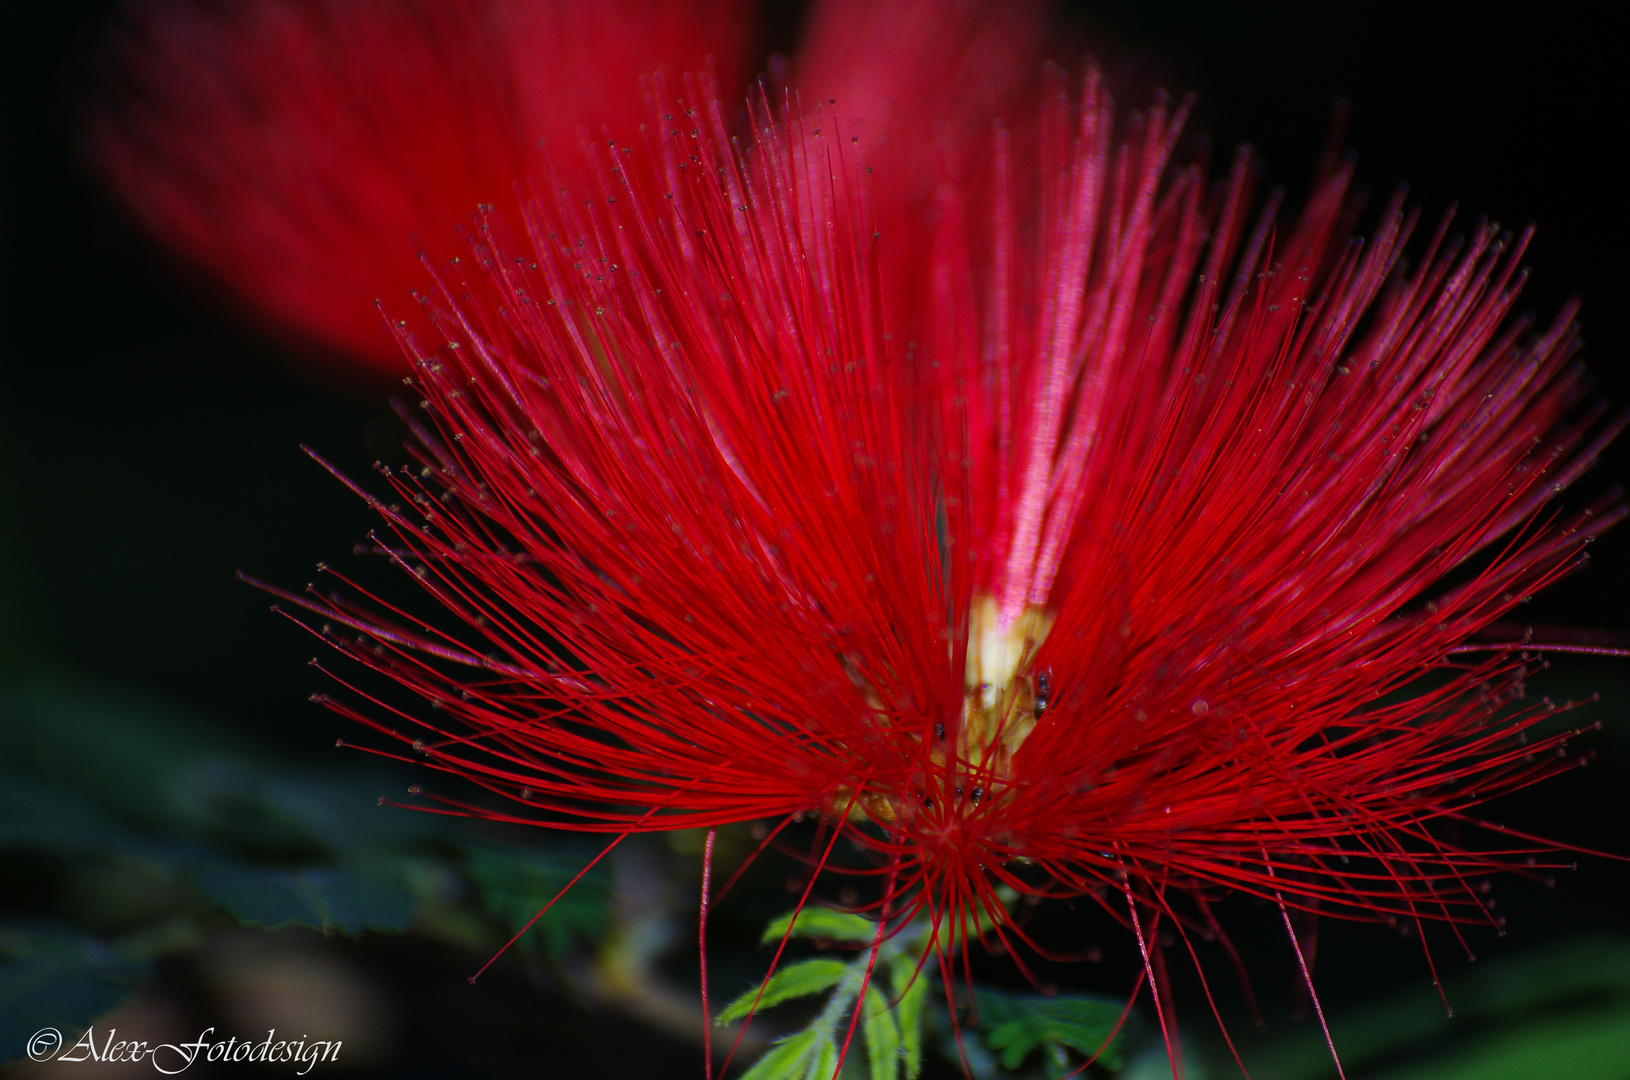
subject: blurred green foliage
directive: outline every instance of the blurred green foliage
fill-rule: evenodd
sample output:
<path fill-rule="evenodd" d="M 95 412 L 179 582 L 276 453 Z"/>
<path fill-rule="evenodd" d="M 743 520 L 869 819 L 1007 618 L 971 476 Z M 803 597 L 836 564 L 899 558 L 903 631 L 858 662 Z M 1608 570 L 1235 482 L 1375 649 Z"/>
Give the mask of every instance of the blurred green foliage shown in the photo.
<path fill-rule="evenodd" d="M 558 838 L 532 846 L 509 844 L 466 821 L 379 805 L 385 792 L 403 788 L 403 771 L 352 755 L 328 769 L 297 766 L 223 734 L 224 726 L 128 691 L 90 689 L 75 680 L 38 680 L 0 685 L 0 1057 L 20 1055 L 28 1035 L 46 1024 L 67 1030 L 114 1006 L 167 958 L 197 947 L 213 932 L 234 926 L 305 927 L 325 933 L 416 932 L 491 952 L 516 932 L 577 873 L 593 852 Z M 546 962 L 558 962 L 581 940 L 603 932 L 609 886 L 604 872 L 591 872 L 521 940 L 523 951 Z"/>
<path fill-rule="evenodd" d="M 1630 937 L 1580 938 L 1480 964 L 1443 981 L 1442 998 L 1432 986 L 1396 995 L 1332 1020 L 1331 1034 L 1349 1076 L 1410 1080 L 1532 1080 L 1553 1076 L 1574 1080 L 1624 1080 L 1630 1076 Z M 1271 1043 L 1245 1058 L 1252 1076 L 1265 1080 L 1322 1080 L 1332 1074 L 1330 1056 L 1321 1034 L 1315 1028 Z M 1221 1075 L 1224 1055 L 1213 1051 L 1213 1075 Z"/>

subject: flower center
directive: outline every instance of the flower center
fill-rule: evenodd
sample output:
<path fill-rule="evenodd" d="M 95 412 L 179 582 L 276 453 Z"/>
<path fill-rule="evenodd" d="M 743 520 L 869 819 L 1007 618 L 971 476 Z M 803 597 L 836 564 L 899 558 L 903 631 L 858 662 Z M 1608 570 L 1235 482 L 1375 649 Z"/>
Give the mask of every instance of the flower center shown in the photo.
<path fill-rule="evenodd" d="M 842 817 L 846 808 L 850 821 L 872 820 L 888 827 L 902 816 L 901 800 L 908 798 L 927 807 L 937 798 L 964 801 L 973 806 L 1000 795 L 1011 775 L 1012 757 L 1046 711 L 1052 687 L 1049 671 L 1032 672 L 1034 655 L 1053 625 L 1054 613 L 1030 605 L 1014 619 L 1004 624 L 996 597 L 976 596 L 970 615 L 965 667 L 965 692 L 956 731 L 946 731 L 946 724 L 936 724 L 928 757 L 936 778 L 943 776 L 948 754 L 955 748 L 955 782 L 939 796 L 929 792 L 943 787 L 943 781 L 923 779 L 922 790 L 908 794 L 869 787 L 857 796 L 853 787 L 845 784 L 834 795 L 829 813 Z"/>
<path fill-rule="evenodd" d="M 970 615 L 965 678 L 966 689 L 957 744 L 959 757 L 966 769 L 1002 780 L 1010 774 L 1011 759 L 1046 709 L 1051 688 L 1049 672 L 1030 673 L 1033 656 L 1051 629 L 1055 615 L 1035 605 L 1027 606 L 1015 619 L 1004 625 L 995 596 L 977 597 Z"/>

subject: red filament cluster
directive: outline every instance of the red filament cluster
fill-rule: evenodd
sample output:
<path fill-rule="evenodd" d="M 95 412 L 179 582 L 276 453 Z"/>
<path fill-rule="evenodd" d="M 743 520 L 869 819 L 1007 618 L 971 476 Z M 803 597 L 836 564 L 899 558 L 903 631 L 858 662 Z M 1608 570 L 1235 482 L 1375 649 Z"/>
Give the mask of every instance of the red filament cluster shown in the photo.
<path fill-rule="evenodd" d="M 998 884 L 1034 895 L 1104 893 L 1176 918 L 1179 895 L 1223 888 L 1366 918 L 1492 920 L 1467 876 L 1516 863 L 1545 845 L 1507 839 L 1481 851 L 1446 841 L 1433 826 L 1571 764 L 1560 737 L 1524 739 L 1548 708 L 1519 702 L 1531 659 L 1507 644 L 1468 654 L 1467 643 L 1533 591 L 1581 564 L 1584 545 L 1625 513 L 1615 497 L 1563 518 L 1542 509 L 1620 428 L 1585 408 L 1571 309 L 1540 331 L 1510 317 L 1525 239 L 1481 223 L 1463 240 L 1432 227 L 1412 269 L 1400 260 L 1418 217 L 1394 198 L 1367 242 L 1351 237 L 1350 163 L 1328 160 L 1302 214 L 1281 226 L 1274 197 L 1253 213 L 1254 166 L 1243 153 L 1220 183 L 1172 161 L 1181 119 L 1161 104 L 1121 124 L 1094 75 L 1079 99 L 1049 98 L 1028 161 L 996 137 L 988 208 L 964 206 L 946 178 L 924 229 L 910 201 L 876 195 L 894 178 L 826 109 L 774 119 L 761 103 L 750 146 L 732 143 L 719 106 L 704 93 L 655 117 L 648 147 L 603 146 L 596 197 L 545 192 L 514 238 L 495 219 L 424 304 L 443 340 L 406 341 L 433 428 L 418 433 L 419 468 L 385 471 L 397 493 L 379 542 L 460 625 L 451 631 L 343 594 L 308 601 L 334 645 L 432 703 L 423 713 L 334 699 L 334 707 L 513 801 L 488 816 L 615 833 L 816 814 L 898 867 L 901 894 L 954 923 L 994 912 Z"/>

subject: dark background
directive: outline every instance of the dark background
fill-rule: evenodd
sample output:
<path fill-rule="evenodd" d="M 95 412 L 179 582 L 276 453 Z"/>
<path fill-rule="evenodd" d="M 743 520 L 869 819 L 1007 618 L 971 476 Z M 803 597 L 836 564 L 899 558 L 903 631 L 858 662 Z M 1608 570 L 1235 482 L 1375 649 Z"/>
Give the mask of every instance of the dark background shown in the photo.
<path fill-rule="evenodd" d="M 76 167 L 70 143 L 72 109 L 109 4 L 103 0 L 11 1 L 0 15 L 0 484 L 0 672 L 59 670 L 180 700 L 290 754 L 332 758 L 344 722 L 308 704 L 311 644 L 233 576 L 237 569 L 298 586 L 319 558 L 344 559 L 371 523 L 367 511 L 299 452 L 305 442 L 354 475 L 400 446 L 400 433 L 377 393 L 325 383 L 253 332 L 201 304 L 169 274 Z M 1621 41 L 1609 4 L 1508 8 L 1479 4 L 1365 2 L 1220 4 L 1203 0 L 1117 0 L 1071 6 L 1172 85 L 1201 93 L 1200 123 L 1222 149 L 1251 140 L 1295 201 L 1310 176 L 1335 98 L 1352 102 L 1347 144 L 1359 152 L 1361 178 L 1381 196 L 1404 179 L 1431 216 L 1451 202 L 1516 226 L 1539 222 L 1526 305 L 1547 319 L 1569 295 L 1583 295 L 1587 361 L 1608 401 L 1630 407 L 1623 153 L 1626 95 Z M 1561 698 L 1600 689 L 1598 763 L 1500 806 L 1499 820 L 1585 847 L 1630 852 L 1630 700 L 1623 662 L 1559 661 L 1549 692 Z M 1630 872 L 1604 859 L 1587 859 L 1552 890 L 1516 880 L 1499 888 L 1512 928 L 1506 942 L 1478 938 L 1479 952 L 1534 945 L 1593 928 L 1630 929 Z M 1321 945 L 1320 984 L 1333 1010 L 1387 988 L 1425 983 L 1419 946 L 1373 928 L 1327 927 Z M 1630 628 L 1630 528 L 1597 542 L 1592 570 L 1540 596 L 1529 613 L 1533 621 Z M 1630 477 L 1630 450 L 1622 442 L 1579 487 L 1576 499 Z M 784 4 L 766 21 L 765 49 L 789 47 L 798 9 Z M 1264 980 L 1269 1010 L 1291 1008 L 1289 973 Z M 413 970 L 386 946 L 373 962 Z M 1092 977 L 1115 989 L 1114 962 Z M 1455 950 L 1438 940 L 1440 959 L 1452 969 Z"/>

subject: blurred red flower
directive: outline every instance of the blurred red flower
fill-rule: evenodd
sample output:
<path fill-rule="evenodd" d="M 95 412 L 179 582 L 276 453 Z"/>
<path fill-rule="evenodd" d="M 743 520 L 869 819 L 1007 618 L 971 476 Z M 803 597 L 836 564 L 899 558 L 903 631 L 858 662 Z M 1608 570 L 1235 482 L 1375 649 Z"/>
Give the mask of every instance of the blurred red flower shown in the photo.
<path fill-rule="evenodd" d="M 85 136 L 86 155 L 145 229 L 222 284 L 234 300 L 282 335 L 391 372 L 403 366 L 376 306 L 421 287 L 420 251 L 440 262 L 463 251 L 457 228 L 482 203 L 519 215 L 515 182 L 544 172 L 543 146 L 570 162 L 591 124 L 630 137 L 643 111 L 636 81 L 665 64 L 699 70 L 711 54 L 720 56 L 731 87 L 739 85 L 744 25 L 739 0 L 601 0 L 536 4 L 527 0 L 282 0 L 217 4 L 160 1 L 133 4 L 111 48 L 113 77 Z"/>
<path fill-rule="evenodd" d="M 197 0 L 133 0 L 106 51 L 107 80 L 90 109 L 82 140 L 86 160 L 142 228 L 203 275 L 233 305 L 296 347 L 391 376 L 406 368 L 378 310 L 422 288 L 421 254 L 440 264 L 462 253 L 476 207 L 489 205 L 519 224 L 528 186 L 593 188 L 582 143 L 637 140 L 649 104 L 639 79 L 664 69 L 671 77 L 710 68 L 724 101 L 739 102 L 754 43 L 749 0 L 267 0 L 218 4 Z M 997 6 L 980 0 L 909 0 L 881 6 L 865 0 L 828 0 L 813 7 L 794 66 L 797 87 L 815 100 L 843 94 L 846 116 L 881 145 L 897 129 L 911 146 L 907 159 L 927 158 L 932 139 L 925 119 L 985 123 L 1034 81 L 1045 25 L 1033 0 Z"/>

